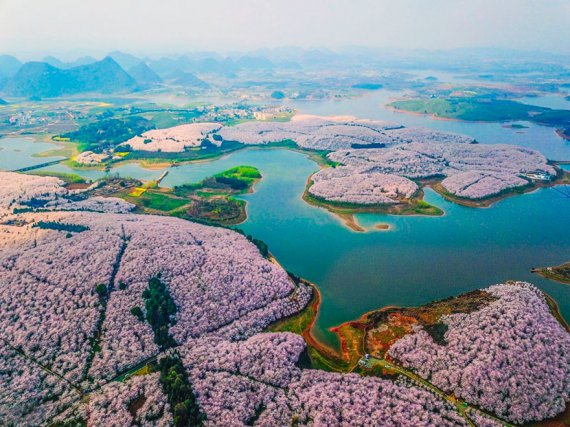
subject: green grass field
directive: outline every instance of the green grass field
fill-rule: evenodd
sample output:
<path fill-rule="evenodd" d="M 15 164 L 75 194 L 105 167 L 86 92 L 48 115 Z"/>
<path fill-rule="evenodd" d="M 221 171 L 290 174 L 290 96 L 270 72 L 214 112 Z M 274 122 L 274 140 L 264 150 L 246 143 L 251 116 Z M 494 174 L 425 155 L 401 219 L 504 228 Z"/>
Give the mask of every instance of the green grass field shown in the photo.
<path fill-rule="evenodd" d="M 261 174 L 257 168 L 250 166 L 245 166 L 241 165 L 227 170 L 221 173 L 215 175 L 215 177 L 222 177 L 241 180 L 251 185 L 257 180 L 261 178 Z"/>
<path fill-rule="evenodd" d="M 163 211 L 171 211 L 180 207 L 186 204 L 189 204 L 187 200 L 175 198 L 170 195 L 151 192 L 148 191 L 136 199 L 140 204 L 146 208 L 151 209 Z"/>
<path fill-rule="evenodd" d="M 388 105 L 396 109 L 416 113 L 433 115 L 438 117 L 470 121 L 497 122 L 522 120 L 551 125 L 558 125 L 570 122 L 570 111 L 564 110 L 554 110 L 547 108 L 524 104 L 516 101 L 472 97 L 474 98 L 460 97 L 462 98 L 448 97 L 450 98 L 409 99 L 396 101 Z"/>

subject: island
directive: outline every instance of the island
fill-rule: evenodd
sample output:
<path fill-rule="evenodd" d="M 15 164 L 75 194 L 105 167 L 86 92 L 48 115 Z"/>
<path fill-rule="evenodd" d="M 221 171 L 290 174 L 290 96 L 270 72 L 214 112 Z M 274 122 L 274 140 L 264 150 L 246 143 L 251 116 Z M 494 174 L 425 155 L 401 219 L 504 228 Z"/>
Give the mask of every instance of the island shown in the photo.
<path fill-rule="evenodd" d="M 570 140 L 570 127 L 566 128 L 560 129 L 557 130 L 557 134 L 562 138 L 566 140 Z"/>
<path fill-rule="evenodd" d="M 395 110 L 412 113 L 431 115 L 437 118 L 485 122 L 528 121 L 540 124 L 554 126 L 570 122 L 570 110 L 558 110 L 526 104 L 510 99 L 501 99 L 496 96 L 489 96 L 485 91 L 482 95 L 462 96 L 461 92 L 458 96 L 445 95 L 396 100 L 388 105 Z"/>
<path fill-rule="evenodd" d="M 138 206 L 143 213 L 165 214 L 207 223 L 226 226 L 238 224 L 246 220 L 245 201 L 233 197 L 242 194 L 252 192 L 254 184 L 262 178 L 260 172 L 253 166 L 237 166 L 204 179 L 199 183 L 180 185 L 173 188 L 162 188 L 157 181 L 144 184 L 139 182 L 135 188 L 121 189 L 117 192 L 112 192 L 108 195 L 122 198 Z"/>
<path fill-rule="evenodd" d="M 537 268 L 532 268 L 531 271 L 541 276 L 551 280 L 566 284 L 570 284 L 570 262 L 568 262 L 560 265 L 556 266 Z"/>
<path fill-rule="evenodd" d="M 443 210 L 424 201 L 424 188 L 430 187 L 446 199 L 455 203 L 473 207 L 486 207 L 506 197 L 530 191 L 540 187 L 570 183 L 569 175 L 536 151 L 526 148 L 502 144 L 479 144 L 471 138 L 461 135 L 422 128 L 410 128 L 383 121 L 358 119 L 350 116 L 317 116 L 296 114 L 289 120 L 258 120 L 229 125 L 211 122 L 198 122 L 161 129 L 148 130 L 123 141 L 113 140 L 112 149 L 99 150 L 100 154 L 88 151 L 76 156 L 73 162 L 93 167 L 96 162 L 103 168 L 131 161 L 141 161 L 160 166 L 176 165 L 218 157 L 232 151 L 252 147 L 269 148 L 284 148 L 299 151 L 309 156 L 321 166 L 321 170 L 309 177 L 303 199 L 310 204 L 324 208 L 339 216 L 345 224 L 355 231 L 365 231 L 354 218 L 354 214 L 366 212 L 401 215 L 443 215 Z M 152 202 L 147 199 L 153 195 L 155 201 L 169 199 L 173 204 L 162 210 L 177 212 L 188 192 L 180 188 L 173 191 L 162 189 L 148 190 L 146 195 L 139 200 L 152 210 Z M 239 210 L 235 202 L 223 219 L 208 219 L 227 226 L 243 221 L 243 215 L 234 214 Z M 200 206 L 195 206 L 190 217 L 195 219 L 203 217 Z M 211 203 L 221 202 L 221 198 L 212 198 Z M 86 131 L 81 129 L 75 132 L 80 135 Z M 71 133 L 66 138 L 75 138 Z"/>
<path fill-rule="evenodd" d="M 521 282 L 504 283 L 417 308 L 379 309 L 337 329 L 343 343 L 340 353 L 317 342 L 309 333 L 320 304 L 318 288 L 285 271 L 270 254 L 263 255 L 255 244 L 237 232 L 168 216 L 133 213 L 138 207 L 122 199 L 102 196 L 84 197 L 89 188 L 69 187 L 60 178 L 1 172 L 0 201 L 0 266 L 5 292 L 0 293 L 0 391 L 2 420 L 10 423 L 70 425 L 330 425 L 379 423 L 384 425 L 495 426 L 540 421 L 564 413 L 569 396 L 570 333 L 557 317 L 550 299 L 533 285 Z"/>

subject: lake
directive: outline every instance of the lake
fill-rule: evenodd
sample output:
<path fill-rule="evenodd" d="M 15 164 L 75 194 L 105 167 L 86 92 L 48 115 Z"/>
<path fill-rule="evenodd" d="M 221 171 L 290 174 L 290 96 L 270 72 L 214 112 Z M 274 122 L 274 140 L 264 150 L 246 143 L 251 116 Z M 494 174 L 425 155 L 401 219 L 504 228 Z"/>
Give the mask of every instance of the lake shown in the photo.
<path fill-rule="evenodd" d="M 263 150 L 254 148 L 237 152 L 212 162 L 181 166 L 173 169 L 163 182 L 166 187 L 195 181 L 230 167 L 245 164 L 259 168 L 264 178 L 255 186 L 255 193 L 242 196 L 247 202 L 248 219 L 238 227 L 250 234 L 267 242 L 272 252 L 285 268 L 317 284 L 324 298 L 314 332 L 327 343 L 334 344 L 336 339 L 326 329 L 357 317 L 365 312 L 387 305 L 416 305 L 512 279 L 531 281 L 553 296 L 558 302 L 565 317 L 570 320 L 570 286 L 546 280 L 529 272 L 531 267 L 557 264 L 570 260 L 570 200 L 554 190 L 548 189 L 504 200 L 489 208 L 479 209 L 463 207 L 447 202 L 430 190 L 426 190 L 426 200 L 445 210 L 444 217 L 403 217 L 368 214 L 357 215 L 357 219 L 363 226 L 370 227 L 379 222 L 388 223 L 393 227 L 393 231 L 352 232 L 326 210 L 308 205 L 301 199 L 307 176 L 319 169 L 315 163 L 302 154 L 282 149 Z"/>
<path fill-rule="evenodd" d="M 50 150 L 57 149 L 58 145 L 48 142 L 38 142 L 30 137 L 0 137 L 0 170 L 14 170 L 39 164 L 63 158 L 63 156 L 43 157 L 37 157 L 38 154 Z"/>
<path fill-rule="evenodd" d="M 528 122 L 514 122 L 528 127 L 521 129 L 506 127 L 501 123 L 487 123 L 446 120 L 436 120 L 429 116 L 407 114 L 386 108 L 385 105 L 402 96 L 402 91 L 390 91 L 381 89 L 355 98 L 336 100 L 331 99 L 320 101 L 288 101 L 287 105 L 298 110 L 303 113 L 321 115 L 350 115 L 362 118 L 384 120 L 411 127 L 425 127 L 442 131 L 452 132 L 469 135 L 481 143 L 488 144 L 504 143 L 518 145 L 535 149 L 541 152 L 550 160 L 570 160 L 570 141 L 565 140 L 557 135 L 554 128 L 539 125 Z"/>
<path fill-rule="evenodd" d="M 170 186 L 199 181 L 205 177 L 240 164 L 252 165 L 260 169 L 263 178 L 255 187 L 255 193 L 246 195 L 248 219 L 238 228 L 267 242 L 272 252 L 285 268 L 317 284 L 322 293 L 323 301 L 314 332 L 324 341 L 334 345 L 337 339 L 327 329 L 358 317 L 365 312 L 387 305 L 416 305 L 512 279 L 531 281 L 557 299 L 564 317 L 570 320 L 570 286 L 546 280 L 529 272 L 531 267 L 554 265 L 570 260 L 570 200 L 553 189 L 540 190 L 533 193 L 506 199 L 489 208 L 473 209 L 448 203 L 431 190 L 426 190 L 426 200 L 446 211 L 443 217 L 401 217 L 367 214 L 358 215 L 357 220 L 366 228 L 380 222 L 392 225 L 392 231 L 352 232 L 326 210 L 308 205 L 301 198 L 307 177 L 318 169 L 318 165 L 303 154 L 283 149 L 263 149 L 252 148 L 236 152 L 216 160 L 171 168 L 161 185 Z M 339 102 L 334 101 L 300 102 L 295 104 L 302 112 L 318 114 L 348 114 L 468 134 L 483 143 L 507 142 L 535 148 L 555 159 L 570 159 L 570 144 L 555 135 L 553 129 L 531 124 L 521 132 L 493 123 L 473 123 L 444 121 L 392 112 L 382 107 L 394 93 L 379 91 L 372 94 Z M 0 143 L 0 169 L 14 169 L 51 160 L 32 156 L 56 146 L 49 143 L 34 143 L 30 138 L 1 138 Z M 113 173 L 145 180 L 156 179 L 163 171 L 144 169 L 134 162 L 111 169 Z M 64 165 L 54 165 L 44 170 L 76 173 L 92 180 L 103 177 L 104 171 L 88 170 L 76 171 Z"/>

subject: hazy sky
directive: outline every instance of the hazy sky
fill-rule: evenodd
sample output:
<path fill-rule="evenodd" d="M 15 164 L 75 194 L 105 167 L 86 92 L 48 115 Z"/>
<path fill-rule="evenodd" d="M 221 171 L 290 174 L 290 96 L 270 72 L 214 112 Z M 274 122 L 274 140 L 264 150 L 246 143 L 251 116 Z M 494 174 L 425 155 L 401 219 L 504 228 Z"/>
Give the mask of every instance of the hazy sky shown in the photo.
<path fill-rule="evenodd" d="M 570 53 L 570 0 L 189 0 L 0 0 L 0 52 L 34 54 L 49 53 L 84 53 L 99 54 L 117 49 L 138 53 L 184 52 L 200 50 L 249 50 L 262 47 L 294 46 L 309 47 L 336 47 L 355 45 L 396 48 L 416 48 L 439 49 L 488 46 L 521 48 Z"/>

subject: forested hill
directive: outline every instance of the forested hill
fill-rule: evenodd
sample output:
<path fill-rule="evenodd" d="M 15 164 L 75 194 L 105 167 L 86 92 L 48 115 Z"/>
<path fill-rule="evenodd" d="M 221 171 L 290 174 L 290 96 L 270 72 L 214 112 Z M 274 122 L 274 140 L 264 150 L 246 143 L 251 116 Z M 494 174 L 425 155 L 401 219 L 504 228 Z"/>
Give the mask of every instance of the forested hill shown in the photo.
<path fill-rule="evenodd" d="M 68 69 L 60 69 L 44 62 L 29 62 L 23 65 L 18 71 L 5 85 L 4 91 L 8 96 L 35 97 L 53 97 L 88 92 L 112 93 L 132 88 L 136 84 L 135 80 L 110 57 L 106 57 L 102 60 L 86 65 L 79 66 Z"/>

